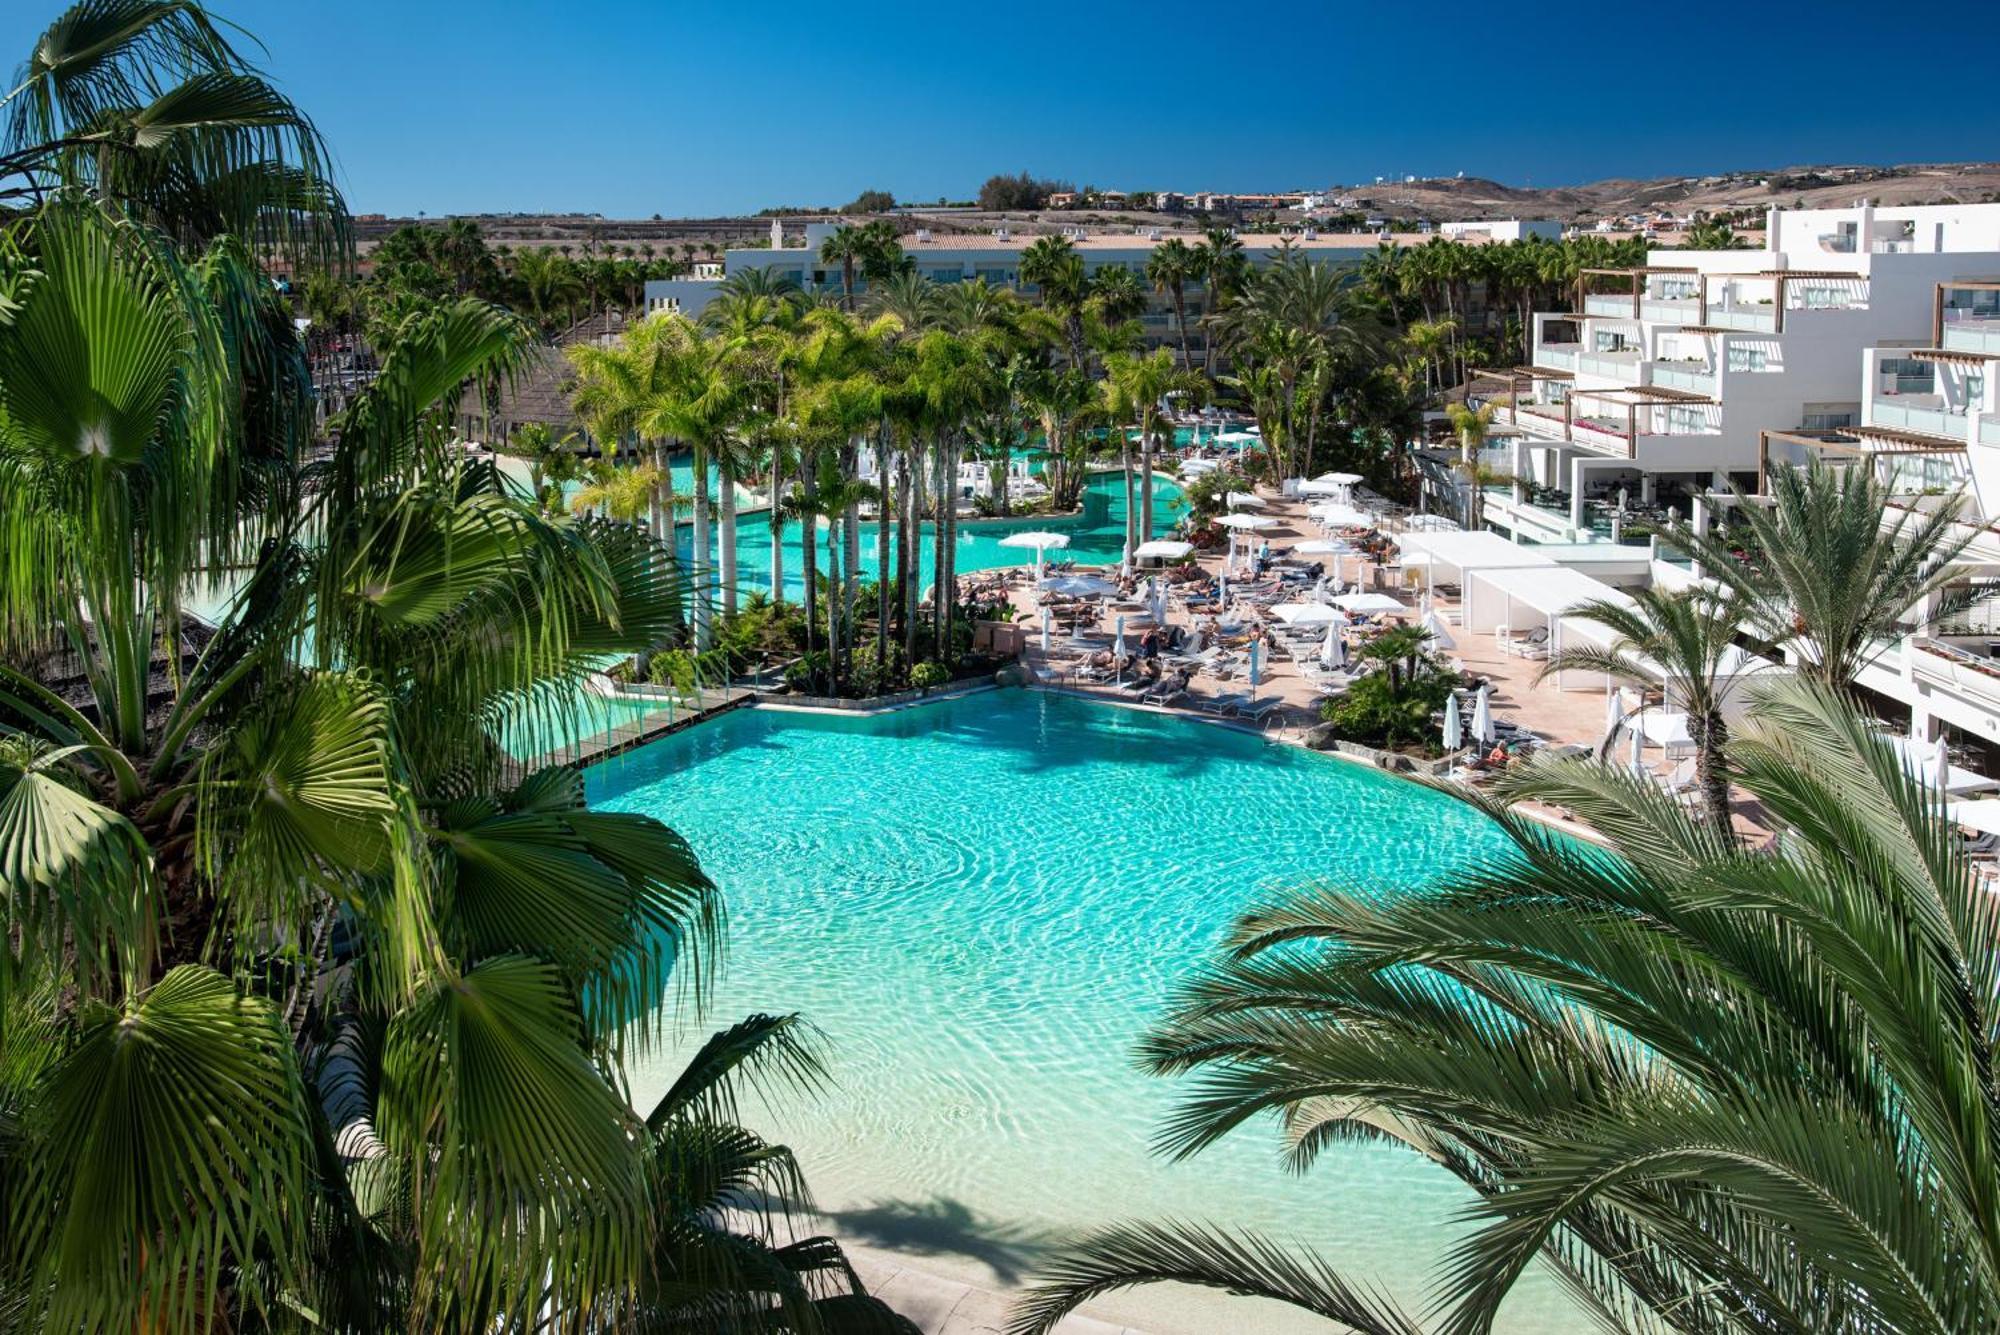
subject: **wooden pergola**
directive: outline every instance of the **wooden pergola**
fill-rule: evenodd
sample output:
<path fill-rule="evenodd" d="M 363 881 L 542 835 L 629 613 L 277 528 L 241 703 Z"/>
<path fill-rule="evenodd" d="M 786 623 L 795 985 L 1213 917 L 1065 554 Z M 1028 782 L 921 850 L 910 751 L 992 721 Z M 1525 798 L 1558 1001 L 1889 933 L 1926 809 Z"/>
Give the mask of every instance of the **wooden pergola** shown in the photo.
<path fill-rule="evenodd" d="M 1852 459 L 1894 456 L 1967 454 L 1965 441 L 1920 433 L 1880 428 L 1856 426 L 1824 429 L 1800 428 L 1791 431 L 1765 430 L 1759 432 L 1758 491 L 1762 495 L 1767 489 L 1770 444 L 1774 441 L 1842 455 Z"/>

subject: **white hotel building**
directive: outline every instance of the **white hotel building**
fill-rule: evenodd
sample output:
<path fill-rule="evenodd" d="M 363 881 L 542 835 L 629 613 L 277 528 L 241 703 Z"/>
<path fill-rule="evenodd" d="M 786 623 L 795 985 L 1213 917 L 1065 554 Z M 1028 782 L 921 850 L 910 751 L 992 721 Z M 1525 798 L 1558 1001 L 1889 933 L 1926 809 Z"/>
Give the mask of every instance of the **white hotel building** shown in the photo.
<path fill-rule="evenodd" d="M 1481 373 L 1472 397 L 1497 404 L 1497 422 L 1484 461 L 1512 480 L 1487 494 L 1486 521 L 1566 564 L 1632 579 L 1632 567 L 1604 560 L 1607 500 L 1677 501 L 1698 527 L 1724 513 L 1730 483 L 1757 493 L 1771 464 L 1819 459 L 1876 469 L 1896 491 L 1888 520 L 1962 493 L 1971 543 L 1961 564 L 1969 581 L 2000 578 L 2000 204 L 1887 208 L 1862 204 L 1853 208 L 1771 212 L 1764 249 L 1720 252 L 1654 251 L 1645 268 L 1589 274 L 1580 312 L 1536 315 L 1531 366 Z M 2000 599 L 1887 647 L 1859 684 L 1908 709 L 1912 734 L 1928 739 L 1947 726 L 1962 740 L 1978 740 L 2000 766 Z M 1701 573 L 1656 547 L 1644 580 L 1683 586 Z"/>
<path fill-rule="evenodd" d="M 1648 502 L 1756 482 L 1766 434 L 1868 428 L 1873 395 L 1859 372 L 1864 354 L 1878 346 L 1918 349 L 1933 341 L 1938 284 L 2000 273 L 2000 205 L 1879 208 L 1864 204 L 1850 209 L 1771 211 L 1762 250 L 1652 252 L 1643 268 L 1586 273 L 1580 311 L 1534 315 L 1531 365 L 1479 375 L 1472 397 L 1500 405 L 1487 463 L 1526 484 L 1488 502 L 1488 521 L 1530 541 L 1574 542 L 1603 529 L 1599 505 L 1620 493 Z"/>

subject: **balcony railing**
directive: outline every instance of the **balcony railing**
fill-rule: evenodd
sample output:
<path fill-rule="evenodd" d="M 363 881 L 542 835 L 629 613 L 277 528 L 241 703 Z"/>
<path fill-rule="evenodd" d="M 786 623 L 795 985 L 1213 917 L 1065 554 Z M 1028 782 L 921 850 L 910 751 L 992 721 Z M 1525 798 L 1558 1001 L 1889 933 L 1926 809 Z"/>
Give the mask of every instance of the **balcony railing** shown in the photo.
<path fill-rule="evenodd" d="M 1981 414 L 1979 428 L 1979 439 L 1981 444 L 2000 446 L 2000 414 Z"/>
<path fill-rule="evenodd" d="M 1966 417 L 1940 408 L 1899 404 L 1878 399 L 1872 402 L 1869 414 L 1869 424 L 1880 429 L 1899 429 L 1962 440 L 1968 435 Z"/>
<path fill-rule="evenodd" d="M 1643 320 L 1654 322 L 1684 324 L 1700 321 L 1701 309 L 1698 297 L 1683 298 L 1650 298 L 1642 301 L 1640 311 Z"/>
<path fill-rule="evenodd" d="M 1778 313 L 1774 305 L 1742 306 L 1727 309 L 1712 303 L 1705 309 L 1704 322 L 1714 327 L 1755 332 L 1775 332 L 1778 327 Z"/>
<path fill-rule="evenodd" d="M 2000 353 L 2000 320 L 1984 319 L 1971 319 L 1953 323 L 1948 320 L 1943 329 L 1941 344 L 1944 349 L 1973 352 Z"/>
<path fill-rule="evenodd" d="M 1717 389 L 1716 376 L 1705 371 L 1673 366 L 1655 362 L 1652 373 L 1652 385 L 1678 389 L 1711 397 L 1715 396 Z"/>
<path fill-rule="evenodd" d="M 1545 345 L 1536 346 L 1534 359 L 1537 366 L 1554 369 L 1575 370 L 1580 350 L 1576 345 Z"/>
<path fill-rule="evenodd" d="M 1583 354 L 1578 357 L 1576 368 L 1579 372 L 1613 379 L 1630 384 L 1639 383 L 1642 373 L 1642 365 L 1636 356 L 1619 357 L 1615 355 Z"/>
<path fill-rule="evenodd" d="M 1584 307 L 1586 315 L 1619 318 L 1632 318 L 1635 314 L 1635 300 L 1628 294 L 1590 294 L 1585 296 Z"/>

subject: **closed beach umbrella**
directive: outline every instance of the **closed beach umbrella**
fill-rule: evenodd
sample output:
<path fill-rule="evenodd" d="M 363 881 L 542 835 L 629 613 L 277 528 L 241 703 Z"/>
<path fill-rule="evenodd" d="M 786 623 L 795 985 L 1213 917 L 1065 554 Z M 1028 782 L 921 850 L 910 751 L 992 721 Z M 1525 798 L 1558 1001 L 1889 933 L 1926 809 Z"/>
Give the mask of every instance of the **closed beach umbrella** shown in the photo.
<path fill-rule="evenodd" d="M 1475 701 L 1473 723 L 1473 735 L 1483 745 L 1491 745 L 1495 740 L 1497 734 L 1491 717 L 1490 698 L 1490 685 L 1482 682 Z"/>
<path fill-rule="evenodd" d="M 1447 752 L 1457 751 L 1462 746 L 1462 730 L 1457 697 L 1455 693 L 1449 697 L 1445 708 L 1442 731 L 1442 740 L 1444 748 Z"/>
<path fill-rule="evenodd" d="M 1342 637 L 1341 623 L 1329 621 L 1320 656 L 1321 665 L 1329 669 L 1336 669 L 1344 666 L 1345 660 L 1344 641 Z"/>
<path fill-rule="evenodd" d="M 1262 653 L 1263 645 L 1261 640 L 1253 640 L 1250 646 L 1249 661 L 1249 683 L 1253 694 L 1261 683 L 1262 669 Z"/>
<path fill-rule="evenodd" d="M 1228 575 L 1226 569 L 1218 575 L 1218 593 L 1217 600 L 1219 609 L 1226 610 L 1229 599 Z"/>
<path fill-rule="evenodd" d="M 1422 617 L 1420 623 L 1431 645 L 1438 650 L 1448 651 L 1456 647 L 1455 642 L 1441 618 L 1433 611 L 1426 611 Z"/>
<path fill-rule="evenodd" d="M 1115 626 L 1115 632 L 1114 653 L 1121 660 L 1126 654 L 1125 618 L 1122 614 L 1116 617 Z"/>
<path fill-rule="evenodd" d="M 1933 786 L 1941 793 L 1949 792 L 1950 786 L 1950 769 L 1948 751 L 1945 740 L 1940 736 L 1935 745 L 1935 750 L 1929 778 Z"/>
<path fill-rule="evenodd" d="M 1643 775 L 1645 771 L 1642 756 L 1642 732 L 1637 726 L 1628 727 L 1628 735 L 1630 739 L 1629 752 L 1630 765 L 1635 774 Z"/>
<path fill-rule="evenodd" d="M 1606 689 L 1605 737 L 1610 738 L 1617 731 L 1623 716 L 1622 708 L 1617 692 L 1613 689 Z"/>
<path fill-rule="evenodd" d="M 1042 652 L 1047 653 L 1050 648 L 1050 634 L 1052 617 L 1050 608 L 1045 606 L 1041 608 L 1040 640 Z"/>

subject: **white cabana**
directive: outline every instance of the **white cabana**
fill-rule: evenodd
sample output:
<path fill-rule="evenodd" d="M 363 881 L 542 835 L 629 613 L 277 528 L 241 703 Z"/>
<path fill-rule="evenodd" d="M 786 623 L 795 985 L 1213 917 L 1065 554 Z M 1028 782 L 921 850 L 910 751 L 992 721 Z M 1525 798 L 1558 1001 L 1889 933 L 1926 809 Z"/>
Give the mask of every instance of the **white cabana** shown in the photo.
<path fill-rule="evenodd" d="M 1409 610 L 1398 600 L 1383 594 L 1365 592 L 1339 596 L 1332 600 L 1333 605 L 1351 613 L 1388 613 Z"/>
<path fill-rule="evenodd" d="M 1193 552 L 1193 544 L 1184 541 L 1165 539 L 1154 539 L 1141 544 L 1134 550 L 1134 558 L 1140 560 L 1159 560 L 1163 561 L 1178 560 L 1186 557 Z"/>
<path fill-rule="evenodd" d="M 1554 568 L 1556 562 L 1533 548 L 1512 543 L 1494 532 L 1482 531 L 1406 532 L 1397 536 L 1405 567 L 1421 567 L 1427 571 L 1426 588 L 1439 581 L 1463 584 L 1467 575 L 1479 569 Z M 1413 556 L 1424 558 L 1421 562 L 1411 560 Z"/>
<path fill-rule="evenodd" d="M 1562 566 L 1474 570 L 1464 581 L 1461 624 L 1470 633 L 1492 633 L 1504 627 L 1513 635 L 1546 626 L 1547 632 L 1545 648 L 1550 655 L 1562 650 L 1567 614 L 1582 605 L 1601 600 L 1631 604 L 1630 597 L 1597 580 Z"/>
<path fill-rule="evenodd" d="M 1340 615 L 1339 610 L 1329 605 L 1316 603 L 1279 603 L 1270 609 L 1273 616 L 1288 625 L 1301 626 L 1314 626 L 1332 624 Z"/>
<path fill-rule="evenodd" d="M 1667 671 L 1663 666 L 1649 657 L 1618 646 L 1619 635 L 1594 620 L 1572 616 L 1562 622 L 1565 645 L 1587 644 L 1618 653 L 1638 670 L 1659 683 L 1663 691 L 1668 691 Z M 1725 681 L 1734 678 L 1792 672 L 1792 666 L 1778 663 L 1733 645 L 1726 650 L 1717 664 L 1716 679 Z M 1725 722 L 1734 723 L 1746 715 L 1750 693 L 1740 685 L 1730 692 L 1722 702 Z M 1566 671 L 1553 675 L 1557 689 L 1586 689 L 1595 687 L 1601 680 L 1597 674 Z M 1666 703 L 1673 709 L 1683 708 L 1688 703 L 1679 692 L 1670 692 Z"/>
<path fill-rule="evenodd" d="M 1261 510 L 1267 508 L 1268 502 L 1263 498 L 1249 492 L 1230 492 L 1225 499 L 1230 509 L 1250 509 Z"/>
<path fill-rule="evenodd" d="M 1406 517 L 1403 522 L 1405 530 L 1411 532 L 1437 532 L 1460 531 L 1461 525 L 1447 516 L 1432 514 L 1414 514 Z"/>
<path fill-rule="evenodd" d="M 1047 550 L 1066 548 L 1070 542 L 1070 537 L 1063 533 L 1044 531 L 1026 531 L 1009 535 L 998 543 L 1002 547 L 1034 550 L 1036 577 L 1041 578 L 1043 570 L 1044 554 Z"/>

